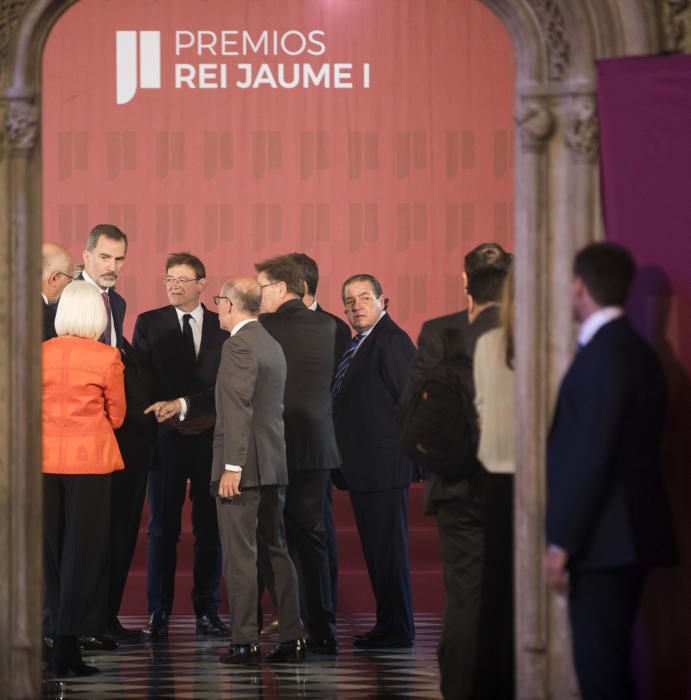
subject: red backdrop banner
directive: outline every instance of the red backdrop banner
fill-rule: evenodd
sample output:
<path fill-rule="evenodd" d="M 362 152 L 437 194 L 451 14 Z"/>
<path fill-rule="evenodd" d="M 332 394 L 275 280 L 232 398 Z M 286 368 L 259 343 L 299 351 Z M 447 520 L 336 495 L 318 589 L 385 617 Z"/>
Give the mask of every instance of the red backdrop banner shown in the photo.
<path fill-rule="evenodd" d="M 340 283 L 350 274 L 369 271 L 381 279 L 394 318 L 415 338 L 424 319 L 459 308 L 464 303 L 460 277 L 463 255 L 480 241 L 495 240 L 512 248 L 512 121 L 514 69 L 509 37 L 494 14 L 475 0 L 83 0 L 66 11 L 48 37 L 43 60 L 43 238 L 61 242 L 79 257 L 89 230 L 95 223 L 115 223 L 130 236 L 130 249 L 118 289 L 128 301 L 127 335 L 138 312 L 167 303 L 162 282 L 166 254 L 185 249 L 201 256 L 208 269 L 207 305 L 225 277 L 254 273 L 253 263 L 280 252 L 303 251 L 317 259 L 322 277 L 318 297 L 327 308 L 340 312 Z"/>

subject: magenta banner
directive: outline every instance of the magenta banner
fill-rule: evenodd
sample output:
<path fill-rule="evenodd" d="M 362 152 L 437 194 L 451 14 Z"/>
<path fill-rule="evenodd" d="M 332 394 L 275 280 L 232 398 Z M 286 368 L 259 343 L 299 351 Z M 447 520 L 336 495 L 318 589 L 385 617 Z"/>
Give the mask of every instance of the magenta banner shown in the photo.
<path fill-rule="evenodd" d="M 688 437 L 691 410 L 691 176 L 691 55 L 609 59 L 598 64 L 602 178 L 606 236 L 629 247 L 637 259 L 639 270 L 627 310 L 640 332 L 653 343 L 662 361 L 668 384 L 667 424 L 663 452 L 663 468 L 675 519 L 680 566 L 652 571 L 647 582 L 635 642 L 635 670 L 638 700 L 689 700 L 691 696 L 691 673 L 688 662 L 691 645 L 691 628 L 687 611 L 691 609 L 691 442 Z"/>

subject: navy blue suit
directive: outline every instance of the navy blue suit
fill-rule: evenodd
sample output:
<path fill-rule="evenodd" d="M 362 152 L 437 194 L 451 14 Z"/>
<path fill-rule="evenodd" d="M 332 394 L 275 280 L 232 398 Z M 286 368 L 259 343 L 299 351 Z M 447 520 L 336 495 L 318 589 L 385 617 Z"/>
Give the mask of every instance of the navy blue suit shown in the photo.
<path fill-rule="evenodd" d="M 408 641 L 414 639 L 407 524 L 407 489 L 413 479 L 414 465 L 401 449 L 400 436 L 399 401 L 416 350 L 408 335 L 385 314 L 358 347 L 334 403 L 334 425 L 342 461 L 341 474 L 348 488 L 377 607 L 377 620 L 374 630 L 383 637 Z"/>
<path fill-rule="evenodd" d="M 204 309 L 201 343 L 197 359 L 192 366 L 185 346 L 177 312 L 172 305 L 139 314 L 134 329 L 133 344 L 153 380 L 153 399 L 170 400 L 185 397 L 188 407 L 186 420 L 168 422 L 158 425 L 158 455 L 148 479 L 148 495 L 151 514 L 148 536 L 148 604 L 150 614 L 162 611 L 170 614 L 173 606 L 176 560 L 176 547 L 181 527 L 181 515 L 189 479 L 192 505 L 192 524 L 195 542 L 192 598 L 197 616 L 216 613 L 221 570 L 221 555 L 215 504 L 210 492 L 213 428 L 215 420 L 214 389 L 223 345 L 229 334 L 220 328 L 217 314 Z"/>
<path fill-rule="evenodd" d="M 665 381 L 654 350 L 633 330 L 626 317 L 606 323 L 576 356 L 561 385 L 547 449 L 547 542 L 569 552 L 570 587 L 569 604 L 576 669 L 584 700 L 634 698 L 629 669 L 631 633 L 646 571 L 651 565 L 673 561 L 674 551 L 671 523 L 660 470 L 660 457 L 666 401 Z"/>

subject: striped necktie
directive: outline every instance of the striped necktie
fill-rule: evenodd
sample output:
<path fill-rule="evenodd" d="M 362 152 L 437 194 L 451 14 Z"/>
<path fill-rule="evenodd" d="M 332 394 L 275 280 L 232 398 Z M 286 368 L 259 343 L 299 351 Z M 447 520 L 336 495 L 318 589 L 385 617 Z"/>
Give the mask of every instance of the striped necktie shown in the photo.
<path fill-rule="evenodd" d="M 331 388 L 331 394 L 332 402 L 334 401 L 339 392 L 356 350 L 360 342 L 365 336 L 360 333 L 352 338 L 338 365 Z"/>

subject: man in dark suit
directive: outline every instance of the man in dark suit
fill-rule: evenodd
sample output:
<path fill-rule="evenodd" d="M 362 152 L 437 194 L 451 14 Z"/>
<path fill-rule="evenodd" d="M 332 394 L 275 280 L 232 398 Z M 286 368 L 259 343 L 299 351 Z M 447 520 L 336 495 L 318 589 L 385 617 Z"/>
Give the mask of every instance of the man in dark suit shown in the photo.
<path fill-rule="evenodd" d="M 343 319 L 327 311 L 318 303 L 316 296 L 319 277 L 318 267 L 315 260 L 303 253 L 293 253 L 289 256 L 301 267 L 305 280 L 305 294 L 302 301 L 308 309 L 327 315 L 335 321 L 336 327 L 334 364 L 334 372 L 352 336 L 349 326 Z M 324 512 L 324 527 L 325 539 L 328 553 L 331 587 L 332 607 L 335 612 L 337 608 L 338 565 L 338 553 L 336 531 L 333 519 L 333 484 L 330 478 L 327 484 L 326 498 Z"/>
<path fill-rule="evenodd" d="M 408 548 L 407 515 L 408 487 L 413 478 L 414 466 L 401 449 L 400 438 L 399 400 L 415 353 L 413 342 L 385 311 L 385 300 L 380 283 L 370 274 L 360 274 L 349 278 L 343 284 L 342 295 L 348 319 L 356 333 L 338 366 L 332 388 L 334 423 L 342 461 L 341 473 L 347 485 L 376 603 L 376 624 L 372 630 L 354 637 L 353 643 L 360 648 L 408 647 L 412 645 L 415 635 L 412 605 Z"/>
<path fill-rule="evenodd" d="M 126 579 L 133 554 L 140 522 L 146 483 L 146 473 L 136 466 L 128 450 L 123 450 L 123 441 L 130 428 L 116 431 L 116 437 L 124 456 L 129 453 L 130 458 L 125 464 L 125 468 L 112 476 L 110 497 L 111 503 L 109 596 L 108 606 L 107 634 L 100 636 L 87 636 L 79 638 L 82 648 L 96 650 L 109 650 L 117 648 L 119 641 L 135 641 L 140 635 L 140 630 L 127 630 L 119 623 L 118 614 Z M 126 344 L 123 334 L 123 327 L 126 305 L 124 298 L 114 290 L 126 259 L 128 240 L 126 234 L 113 224 L 97 224 L 90 232 L 82 255 L 83 269 L 78 278 L 88 282 L 97 288 L 103 299 L 108 321 L 101 342 L 119 348 L 122 355 Z M 135 452 L 143 458 L 148 454 L 149 446 L 143 442 Z M 128 408 L 130 424 L 135 420 Z"/>
<path fill-rule="evenodd" d="M 459 700 L 473 697 L 474 685 L 476 677 L 479 623 L 482 599 L 483 574 L 485 475 L 479 464 L 472 478 L 455 481 L 445 480 L 434 474 L 426 474 L 424 487 L 425 513 L 434 515 L 437 521 L 446 593 L 442 633 L 438 649 L 441 688 L 444 698 Z M 445 346 L 449 341 L 461 350 L 468 362 L 472 363 L 476 343 L 481 334 L 499 326 L 498 303 L 500 292 L 511 258 L 498 244 L 486 243 L 474 248 L 465 257 L 463 279 L 468 298 L 468 309 L 428 321 L 423 326 L 418 342 L 418 348 L 402 402 L 404 409 L 419 394 L 427 371 L 443 360 Z"/>
<path fill-rule="evenodd" d="M 280 345 L 286 357 L 287 371 L 284 405 L 285 436 L 289 479 L 284 512 L 288 548 L 298 574 L 302 616 L 308 636 L 307 643 L 309 651 L 332 654 L 337 650 L 335 615 L 332 604 L 328 552 L 325 541 L 323 516 L 330 471 L 341 466 L 333 425 L 330 390 L 333 373 L 336 324 L 329 316 L 309 311 L 302 301 L 305 281 L 300 267 L 288 256 L 281 256 L 256 264 L 257 280 L 262 290 L 261 323 Z M 260 562 L 266 561 L 266 551 L 260 551 Z"/>
<path fill-rule="evenodd" d="M 189 479 L 194 540 L 193 601 L 199 634 L 222 636 L 227 635 L 227 628 L 217 615 L 221 557 L 214 503 L 209 490 L 212 456 L 213 427 L 215 416 L 213 392 L 223 344 L 229 335 L 219 327 L 218 315 L 206 309 L 199 300 L 207 282 L 204 264 L 189 252 L 169 255 L 166 265 L 165 285 L 170 305 L 140 314 L 135 324 L 133 344 L 154 379 L 154 394 L 159 400 L 146 410 L 159 420 L 157 464 L 148 477 L 148 497 L 151 516 L 148 533 L 148 604 L 151 618 L 144 632 L 151 640 L 165 637 L 173 605 L 177 547 L 181 526 L 181 516 Z"/>
<path fill-rule="evenodd" d="M 561 594 L 567 592 L 576 672 L 583 700 L 631 700 L 635 695 L 630 669 L 631 633 L 646 574 L 651 565 L 671 562 L 674 557 L 671 523 L 661 476 L 660 459 L 666 400 L 665 381 L 654 351 L 633 329 L 622 311 L 635 270 L 634 261 L 624 247 L 611 243 L 595 243 L 581 250 L 575 258 L 572 303 L 575 318 L 581 322 L 578 352 L 562 382 L 547 447 L 546 574 L 548 585 Z"/>
<path fill-rule="evenodd" d="M 71 255 L 66 249 L 55 243 L 45 242 L 42 247 L 42 286 L 41 291 L 43 303 L 43 340 L 47 340 L 56 336 L 54 324 L 57 306 L 62 290 L 73 280 L 74 263 Z"/>
<path fill-rule="evenodd" d="M 256 580 L 258 545 L 266 550 L 275 592 L 279 624 L 279 644 L 265 659 L 269 661 L 302 661 L 306 655 L 300 622 L 296 572 L 287 550 L 283 514 L 288 474 L 284 436 L 283 399 L 287 372 L 285 358 L 280 346 L 256 319 L 262 296 L 260 284 L 249 278 L 236 278 L 228 281 L 216 298 L 222 327 L 230 332 L 230 339 L 224 344 L 215 392 L 216 420 L 213 443 L 213 464 L 211 490 L 215 497 L 223 550 L 224 570 L 231 612 L 233 642 L 227 653 L 219 657 L 222 663 L 256 665 L 260 659 L 256 618 L 258 595 Z"/>

